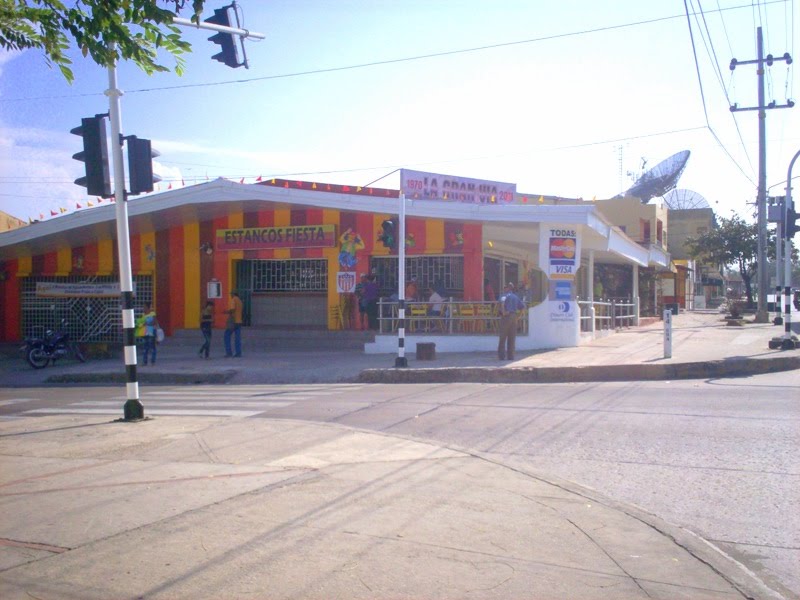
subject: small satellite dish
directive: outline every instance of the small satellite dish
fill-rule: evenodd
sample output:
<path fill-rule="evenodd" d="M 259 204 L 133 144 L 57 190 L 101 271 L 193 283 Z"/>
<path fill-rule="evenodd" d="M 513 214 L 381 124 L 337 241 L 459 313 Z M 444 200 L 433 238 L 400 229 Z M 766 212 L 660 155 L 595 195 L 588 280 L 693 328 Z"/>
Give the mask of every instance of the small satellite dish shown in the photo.
<path fill-rule="evenodd" d="M 701 194 L 689 189 L 673 189 L 664 196 L 664 201 L 667 207 L 671 210 L 695 209 L 710 208 L 709 204 Z"/>
<path fill-rule="evenodd" d="M 651 198 L 663 196 L 668 192 L 675 188 L 690 156 L 690 151 L 684 150 L 673 155 L 658 164 L 653 168 L 643 174 L 623 195 L 638 197 L 645 205 Z"/>

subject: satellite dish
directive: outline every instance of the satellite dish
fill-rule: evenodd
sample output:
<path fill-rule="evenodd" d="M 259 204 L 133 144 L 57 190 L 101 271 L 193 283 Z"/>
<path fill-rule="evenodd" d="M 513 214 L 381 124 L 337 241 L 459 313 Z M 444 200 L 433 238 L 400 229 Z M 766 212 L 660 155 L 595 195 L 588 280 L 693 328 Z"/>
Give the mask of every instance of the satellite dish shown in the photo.
<path fill-rule="evenodd" d="M 654 197 L 664 196 L 669 191 L 675 188 L 690 156 L 690 151 L 685 150 L 671 156 L 658 164 L 653 168 L 643 174 L 623 195 L 639 197 L 644 204 Z"/>
<path fill-rule="evenodd" d="M 685 189 L 673 189 L 664 196 L 664 201 L 667 207 L 672 210 L 697 209 L 706 208 L 710 208 L 710 206 L 703 196 L 693 190 Z"/>

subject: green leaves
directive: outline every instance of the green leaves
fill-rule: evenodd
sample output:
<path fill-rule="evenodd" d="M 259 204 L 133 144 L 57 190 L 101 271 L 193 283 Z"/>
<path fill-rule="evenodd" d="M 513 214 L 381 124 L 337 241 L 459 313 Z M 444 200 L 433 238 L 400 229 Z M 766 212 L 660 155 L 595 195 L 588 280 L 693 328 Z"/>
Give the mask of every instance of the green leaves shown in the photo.
<path fill-rule="evenodd" d="M 132 60 L 147 74 L 171 70 L 160 59 L 159 50 L 171 54 L 175 62 L 174 71 L 180 75 L 186 66 L 182 56 L 191 50 L 190 44 L 182 40 L 179 29 L 171 22 L 184 6 L 187 0 L 161 0 L 160 3 L 175 9 L 160 8 L 158 0 L 81 0 L 69 9 L 59 0 L 0 0 L 0 47 L 11 50 L 40 49 L 48 66 L 56 65 L 69 83 L 75 78 L 70 68 L 71 62 L 66 53 L 73 44 L 80 50 L 84 57 L 89 57 L 99 65 L 108 67 L 120 60 Z M 205 0 L 192 0 L 192 19 L 198 22 Z M 116 46 L 116 50 L 111 51 L 112 44 Z"/>

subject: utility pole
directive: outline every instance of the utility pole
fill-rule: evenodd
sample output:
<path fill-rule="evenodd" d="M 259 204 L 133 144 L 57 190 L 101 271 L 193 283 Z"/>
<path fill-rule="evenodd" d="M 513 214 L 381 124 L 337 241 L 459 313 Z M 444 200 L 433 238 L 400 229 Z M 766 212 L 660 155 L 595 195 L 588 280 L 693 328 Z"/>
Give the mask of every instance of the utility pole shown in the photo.
<path fill-rule="evenodd" d="M 792 57 L 787 53 L 777 59 L 770 54 L 765 58 L 763 52 L 763 44 L 762 27 L 757 27 L 757 59 L 748 61 L 739 61 L 732 59 L 730 65 L 730 70 L 734 70 L 738 64 L 756 64 L 758 81 L 758 107 L 741 108 L 735 104 L 730 107 L 731 112 L 758 110 L 759 122 L 759 167 L 757 201 L 758 255 L 758 301 L 755 321 L 759 323 L 767 323 L 769 318 L 767 311 L 766 299 L 768 291 L 768 275 L 766 265 L 767 228 L 766 197 L 767 193 L 766 184 L 766 109 L 783 108 L 791 108 L 795 102 L 789 101 L 784 105 L 778 105 L 774 100 L 765 106 L 764 73 L 764 65 L 771 66 L 776 61 L 785 61 L 787 65 L 792 63 Z"/>

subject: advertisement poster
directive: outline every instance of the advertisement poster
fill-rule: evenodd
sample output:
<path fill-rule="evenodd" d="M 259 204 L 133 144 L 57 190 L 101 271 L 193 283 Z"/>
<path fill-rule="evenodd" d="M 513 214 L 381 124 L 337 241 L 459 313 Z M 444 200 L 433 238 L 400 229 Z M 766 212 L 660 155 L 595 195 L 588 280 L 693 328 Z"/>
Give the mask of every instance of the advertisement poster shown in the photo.
<path fill-rule="evenodd" d="M 423 172 L 401 169 L 401 191 L 408 199 L 439 200 L 478 204 L 508 204 L 514 201 L 516 190 L 516 184 Z"/>
<path fill-rule="evenodd" d="M 74 297 L 99 298 L 104 297 L 116 297 L 120 295 L 120 283 L 70 283 L 48 282 L 36 282 L 35 296 L 40 297 L 67 298 Z"/>
<path fill-rule="evenodd" d="M 578 306 L 575 300 L 575 290 L 574 281 L 570 280 L 555 279 L 550 281 L 548 301 L 550 322 L 574 322 L 578 316 Z"/>
<path fill-rule="evenodd" d="M 573 226 L 553 226 L 543 224 L 540 229 L 540 267 L 551 280 L 573 280 L 580 265 L 580 239 L 577 228 Z"/>

